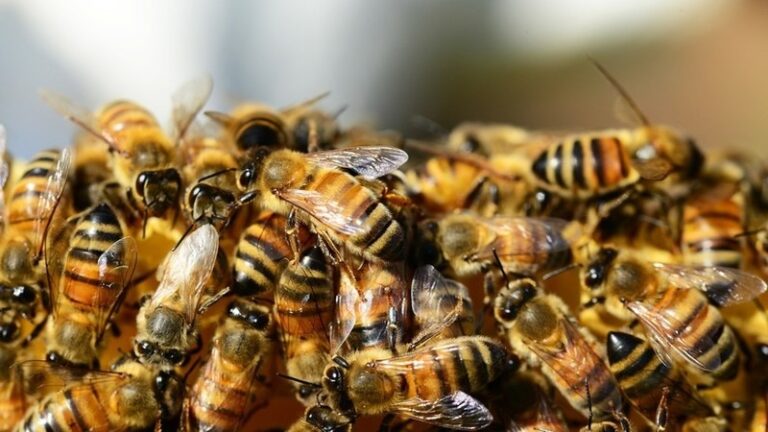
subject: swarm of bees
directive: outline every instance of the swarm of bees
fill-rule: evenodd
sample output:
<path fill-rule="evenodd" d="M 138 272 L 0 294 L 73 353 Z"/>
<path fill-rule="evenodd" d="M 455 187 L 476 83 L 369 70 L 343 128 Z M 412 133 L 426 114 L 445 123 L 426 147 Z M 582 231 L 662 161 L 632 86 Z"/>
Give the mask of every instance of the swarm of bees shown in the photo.
<path fill-rule="evenodd" d="M 768 316 L 761 302 L 768 263 L 768 163 L 750 155 L 702 153 L 692 140 L 672 128 L 651 123 L 613 77 L 597 65 L 639 118 L 636 128 L 566 133 L 534 131 L 507 125 L 465 123 L 428 144 L 364 126 L 342 128 L 335 114 L 318 108 L 323 95 L 283 110 L 251 102 L 227 112 L 201 112 L 213 89 L 210 78 L 191 81 L 173 95 L 172 127 L 167 132 L 148 110 L 123 99 L 95 111 L 81 108 L 54 92 L 42 92 L 43 100 L 78 127 L 72 144 L 63 149 L 42 151 L 25 165 L 6 154 L 5 129 L 0 130 L 2 222 L 0 257 L 0 430 L 19 431 L 275 431 L 303 432 L 461 430 L 518 431 L 768 431 Z M 274 405 L 287 395 L 295 409 Z"/>

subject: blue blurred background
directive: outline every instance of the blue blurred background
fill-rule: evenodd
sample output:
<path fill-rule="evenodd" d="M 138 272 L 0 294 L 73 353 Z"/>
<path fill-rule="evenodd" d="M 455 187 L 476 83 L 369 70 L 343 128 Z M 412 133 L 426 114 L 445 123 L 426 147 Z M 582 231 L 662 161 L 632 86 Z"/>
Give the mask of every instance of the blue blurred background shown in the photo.
<path fill-rule="evenodd" d="M 671 124 L 694 133 L 706 147 L 761 146 L 768 130 L 768 85 L 768 3 L 759 1 L 695 0 L 624 2 L 605 0 L 560 1 L 552 0 L 468 2 L 449 0 L 366 2 L 350 0 L 302 1 L 133 0 L 117 2 L 20 0 L 0 2 L 0 121 L 8 127 L 10 151 L 28 158 L 36 149 L 67 144 L 74 128 L 39 101 L 38 88 L 51 88 L 92 109 L 117 97 L 129 97 L 149 107 L 161 120 L 169 119 L 171 92 L 185 81 L 210 72 L 216 84 L 210 108 L 226 110 L 239 101 L 252 99 L 282 108 L 328 90 L 332 93 L 321 105 L 331 111 L 349 105 L 341 120 L 346 125 L 363 120 L 383 128 L 396 128 L 415 133 L 412 117 L 420 114 L 448 128 L 463 120 L 505 121 L 532 128 L 566 129 L 622 126 L 614 114 L 615 93 L 586 60 L 588 54 L 600 60 L 623 82 L 652 120 Z"/>

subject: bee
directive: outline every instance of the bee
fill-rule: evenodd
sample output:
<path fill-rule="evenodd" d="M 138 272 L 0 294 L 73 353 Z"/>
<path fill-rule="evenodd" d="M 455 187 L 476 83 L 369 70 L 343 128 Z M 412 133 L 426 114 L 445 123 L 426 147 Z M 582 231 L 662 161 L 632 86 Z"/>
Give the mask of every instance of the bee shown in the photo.
<path fill-rule="evenodd" d="M 266 404 L 267 391 L 265 370 L 270 363 L 272 347 L 271 333 L 274 327 L 269 308 L 239 298 L 228 305 L 225 317 L 218 327 L 214 336 L 212 351 L 188 397 L 187 419 L 185 423 L 194 423 L 197 428 L 187 430 L 211 431 L 216 430 L 239 430 L 252 412 Z"/>
<path fill-rule="evenodd" d="M 277 284 L 279 279 L 293 254 L 292 246 L 286 233 L 288 229 L 287 220 L 284 216 L 266 211 L 257 215 L 256 220 L 242 232 L 236 249 L 232 272 L 233 285 L 232 290 L 235 294 L 245 297 L 271 291 Z M 299 230 L 299 242 L 306 241 L 306 236 L 304 231 Z"/>
<path fill-rule="evenodd" d="M 284 345 L 283 349 L 286 360 L 286 372 L 291 376 L 307 382 L 320 382 L 325 365 L 330 361 L 330 337 L 328 328 L 333 319 L 334 298 L 333 272 L 320 248 L 316 246 L 309 249 L 296 259 L 290 262 L 282 274 L 274 294 L 274 309 L 275 317 Z M 317 388 L 297 382 L 297 398 L 306 405 L 313 403 Z"/>
<path fill-rule="evenodd" d="M 678 416 L 695 417 L 704 417 L 713 415 L 712 409 L 700 398 L 692 387 L 684 379 L 679 369 L 663 363 L 648 342 L 632 334 L 617 331 L 607 334 L 607 355 L 611 370 L 629 401 L 645 418 L 653 422 L 661 430 L 678 423 Z"/>
<path fill-rule="evenodd" d="M 354 352 L 347 358 L 335 357 L 333 362 L 325 370 L 322 384 L 327 396 L 328 405 L 343 415 L 353 419 L 358 416 L 391 413 L 428 423 L 459 430 L 477 430 L 489 425 L 493 418 L 487 408 L 469 394 L 480 391 L 501 374 L 507 364 L 507 351 L 498 341 L 484 336 L 464 336 L 417 347 L 412 351 L 392 357 L 387 349 L 371 348 Z"/>
<path fill-rule="evenodd" d="M 505 430 L 511 432 L 539 432 L 543 431 L 558 432 L 565 432 L 569 429 L 564 422 L 561 414 L 548 395 L 549 388 L 544 380 L 544 376 L 528 371 L 509 371 L 489 386 L 488 391 L 489 407 L 494 415 L 496 422 L 506 425 Z"/>
<path fill-rule="evenodd" d="M 53 307 L 51 318 L 47 324 L 46 336 L 47 348 L 46 360 L 56 364 L 72 367 L 98 367 L 100 344 L 111 317 L 117 310 L 129 284 L 137 262 L 137 245 L 133 238 L 123 236 L 123 230 L 116 215 L 107 204 L 101 203 L 72 222 L 73 230 L 62 230 L 72 235 L 62 234 L 52 241 L 52 245 L 46 248 L 46 263 L 50 277 L 49 285 Z"/>
<path fill-rule="evenodd" d="M 197 317 L 227 292 L 226 288 L 204 300 L 206 284 L 211 276 L 217 258 L 219 237 L 217 231 L 210 225 L 203 225 L 184 238 L 175 250 L 170 253 L 163 266 L 159 286 L 152 296 L 141 306 L 136 319 L 137 333 L 133 341 L 133 349 L 136 356 L 142 363 L 159 367 L 168 370 L 183 364 L 189 354 L 200 348 L 200 337 L 197 325 Z"/>
<path fill-rule="evenodd" d="M 341 169 L 351 170 L 365 179 L 373 179 L 395 170 L 407 160 L 407 154 L 401 150 L 381 147 L 365 147 L 303 154 L 289 150 L 260 151 L 253 155 L 240 171 L 238 181 L 240 189 L 245 192 L 244 201 L 258 197 L 263 207 L 283 215 L 295 214 L 299 221 L 311 227 L 323 240 L 330 253 L 337 261 L 341 261 L 338 247 L 342 245 L 352 253 L 370 260 L 399 261 L 404 259 L 405 237 L 403 228 L 377 196 L 356 178 Z"/>
<path fill-rule="evenodd" d="M 352 424 L 350 420 L 337 412 L 327 405 L 316 405 L 307 408 L 304 415 L 287 429 L 286 432 L 350 432 Z"/>
<path fill-rule="evenodd" d="M 313 109 L 313 105 L 328 95 L 327 92 L 313 98 L 282 110 L 278 110 L 260 103 L 244 103 L 237 106 L 228 114 L 214 111 L 206 111 L 205 115 L 224 128 L 223 138 L 233 143 L 240 152 L 249 152 L 258 148 L 281 149 L 291 149 L 306 152 L 312 147 L 310 143 L 311 135 L 315 134 L 322 148 L 330 144 L 338 135 L 338 127 L 334 118 L 319 110 Z"/>
<path fill-rule="evenodd" d="M 494 301 L 494 316 L 513 349 L 533 365 L 541 364 L 543 373 L 574 408 L 588 418 L 591 426 L 593 420 L 621 419 L 623 403 L 618 383 L 594 348 L 594 342 L 578 329 L 567 307 L 558 296 L 542 293 L 536 282 L 530 279 L 518 279 L 507 283 L 498 293 Z"/>
<path fill-rule="evenodd" d="M 429 220 L 421 223 L 420 230 L 421 239 L 416 248 L 416 260 L 442 269 L 447 264 L 457 276 L 468 276 L 488 270 L 494 263 L 496 255 L 502 263 L 505 271 L 522 275 L 530 275 L 563 268 L 571 264 L 573 257 L 569 238 L 570 234 L 565 232 L 567 222 L 556 219 L 509 217 L 481 218 L 469 214 L 452 214 L 437 221 Z"/>
<path fill-rule="evenodd" d="M 5 224 L 0 249 L 0 302 L 6 304 L 0 325 L 0 340 L 7 342 L 15 341 L 20 335 L 21 327 L 20 317 L 31 322 L 35 321 L 38 309 L 42 306 L 48 308 L 47 290 L 44 289 L 44 277 L 39 265 L 43 254 L 44 240 L 53 224 L 56 211 L 64 197 L 65 188 L 68 180 L 71 162 L 70 149 L 42 151 L 27 165 L 21 177 L 11 189 L 4 217 Z M 40 320 L 28 337 L 33 338 L 43 328 L 44 320 Z M 0 177 L 7 178 L 7 165 L 2 164 L 0 168 Z"/>
<path fill-rule="evenodd" d="M 11 430 L 23 419 L 30 402 L 25 391 L 24 384 L 24 379 L 18 368 L 13 367 L 15 359 L 15 352 L 9 350 L 9 353 L 12 357 L 9 362 L 5 362 L 6 358 L 2 358 L 2 371 L 0 371 L 0 430 L 7 431 Z M 0 348 L 5 352 L 5 348 Z M 7 357 L 2 352 L 3 357 Z"/>
<path fill-rule="evenodd" d="M 377 348 L 387 349 L 392 353 L 396 352 L 404 337 L 404 322 L 407 306 L 402 264 L 368 262 L 358 271 L 351 270 L 347 264 L 339 266 L 339 278 L 335 320 L 331 328 L 331 352 L 337 352 L 341 347 L 351 351 Z"/>
<path fill-rule="evenodd" d="M 181 151 L 183 164 L 182 172 L 187 186 L 185 193 L 184 206 L 186 215 L 193 225 L 197 225 L 201 223 L 210 223 L 219 228 L 226 227 L 238 206 L 236 194 L 238 190 L 235 173 L 238 163 L 234 155 L 217 139 L 200 137 L 186 141 Z"/>
<path fill-rule="evenodd" d="M 54 109 L 87 132 L 95 139 L 106 144 L 112 156 L 111 163 L 116 183 L 109 186 L 125 189 L 126 193 L 125 199 L 135 211 L 142 215 L 145 222 L 148 216 L 160 217 L 177 208 L 182 186 L 181 176 L 176 166 L 176 143 L 182 139 L 194 118 L 208 99 L 213 85 L 209 77 L 184 84 L 173 96 L 173 109 L 174 139 L 169 137 L 152 114 L 140 105 L 128 100 L 119 100 L 108 104 L 93 114 L 74 105 L 61 96 L 48 92 L 42 92 L 43 99 Z"/>
<path fill-rule="evenodd" d="M 705 157 L 693 140 L 668 127 L 652 124 L 616 80 L 599 63 L 594 63 L 597 68 L 617 90 L 634 112 L 641 124 L 639 128 L 614 130 L 568 135 L 556 140 L 541 151 L 532 161 L 530 167 L 533 183 L 544 189 L 569 198 L 580 200 L 602 197 L 631 189 L 640 182 L 658 182 L 670 176 L 676 177 L 676 182 L 696 178 L 703 165 Z"/>
<path fill-rule="evenodd" d="M 467 287 L 459 282 L 443 277 L 434 267 L 427 265 L 418 268 L 414 275 L 411 287 L 411 295 L 412 309 L 417 329 L 424 335 L 429 335 L 430 339 L 435 340 L 445 339 L 475 334 L 475 317 L 472 302 Z M 451 325 L 445 325 L 446 318 L 452 320 Z"/>
<path fill-rule="evenodd" d="M 754 299 L 766 290 L 766 284 L 760 278 L 735 269 L 720 267 L 691 267 L 671 264 L 653 263 L 641 259 L 629 251 L 604 248 L 582 269 L 583 286 L 596 298 L 604 299 L 606 310 L 615 317 L 626 320 L 637 319 L 658 347 L 656 351 L 667 364 L 672 364 L 668 353 L 674 354 L 701 375 L 717 380 L 729 380 L 734 378 L 738 372 L 740 352 L 733 331 L 724 321 L 718 308 Z"/>
<path fill-rule="evenodd" d="M 133 360 L 123 359 L 114 365 L 113 371 L 91 371 L 83 375 L 74 374 L 62 368 L 47 368 L 35 362 L 23 362 L 19 367 L 26 378 L 40 386 L 59 387 L 59 389 L 48 395 L 29 408 L 23 420 L 13 430 L 20 432 L 57 430 L 62 431 L 85 431 L 146 430 L 161 422 L 163 417 L 180 411 L 180 398 L 183 386 L 180 380 L 161 378 L 158 372 Z"/>

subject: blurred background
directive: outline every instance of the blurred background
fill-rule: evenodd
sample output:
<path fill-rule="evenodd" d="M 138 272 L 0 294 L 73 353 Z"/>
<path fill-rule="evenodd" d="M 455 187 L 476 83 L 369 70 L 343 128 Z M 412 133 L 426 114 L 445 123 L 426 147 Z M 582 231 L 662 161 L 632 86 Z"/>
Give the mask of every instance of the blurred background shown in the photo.
<path fill-rule="evenodd" d="M 616 94 L 586 59 L 589 55 L 601 61 L 627 88 L 652 121 L 670 124 L 693 133 L 705 147 L 757 148 L 768 134 L 768 85 L 768 2 L 721 0 L 648 0 L 641 2 L 594 0 L 571 2 L 548 0 L 467 2 L 453 0 L 365 2 L 350 0 L 268 2 L 199 0 L 96 2 L 88 1 L 0 0 L 0 121 L 8 127 L 10 150 L 26 158 L 38 149 L 66 144 L 74 128 L 41 102 L 36 91 L 42 87 L 53 89 L 93 109 L 114 98 L 129 97 L 149 107 L 161 120 L 170 118 L 170 95 L 181 83 L 209 72 L 215 80 L 214 96 L 207 108 L 225 110 L 242 100 L 258 100 L 281 108 L 330 90 L 322 105 L 330 111 L 349 105 L 341 120 L 344 125 L 364 120 L 382 128 L 404 129 L 409 134 L 423 134 L 411 119 L 418 114 L 448 128 L 463 120 L 502 121 L 533 128 L 561 129 L 623 127 L 614 112 Z"/>

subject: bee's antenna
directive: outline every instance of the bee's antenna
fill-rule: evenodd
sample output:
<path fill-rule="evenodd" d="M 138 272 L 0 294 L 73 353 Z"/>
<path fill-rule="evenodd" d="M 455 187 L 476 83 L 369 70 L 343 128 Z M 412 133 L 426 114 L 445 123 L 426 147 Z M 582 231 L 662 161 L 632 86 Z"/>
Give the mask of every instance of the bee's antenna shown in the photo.
<path fill-rule="evenodd" d="M 315 388 L 320 388 L 322 387 L 319 383 L 314 383 L 295 377 L 281 373 L 277 373 L 276 375 L 282 378 L 287 380 L 292 381 Z"/>
<path fill-rule="evenodd" d="M 220 170 L 204 176 L 198 179 L 196 183 L 199 183 L 206 180 L 231 172 L 237 171 L 237 168 L 227 168 Z"/>
<path fill-rule="evenodd" d="M 493 249 L 493 255 L 498 266 L 507 284 L 509 284 L 510 280 L 507 274 L 504 269 L 504 267 L 501 261 L 496 249 Z"/>
<path fill-rule="evenodd" d="M 762 227 L 760 228 L 759 228 L 742 232 L 735 235 L 734 234 L 734 238 L 747 237 L 766 231 L 766 227 Z"/>
<path fill-rule="evenodd" d="M 348 369 L 350 368 L 350 364 L 343 358 L 339 356 L 335 356 L 332 361 L 343 368 Z"/>
<path fill-rule="evenodd" d="M 626 90 L 604 67 L 592 57 L 588 57 L 589 60 L 620 94 L 622 98 L 626 101 L 629 106 L 638 117 L 644 126 L 650 126 L 651 123 L 642 111 Z"/>

